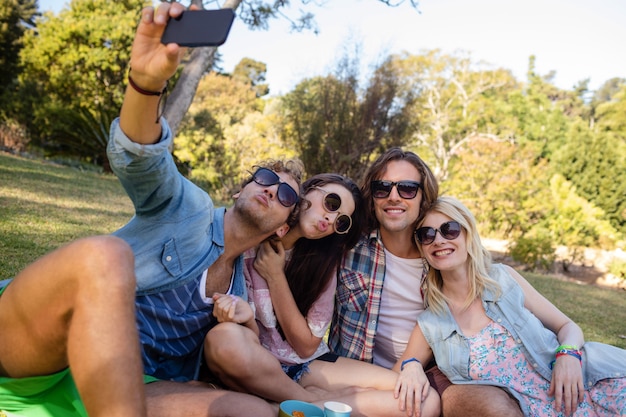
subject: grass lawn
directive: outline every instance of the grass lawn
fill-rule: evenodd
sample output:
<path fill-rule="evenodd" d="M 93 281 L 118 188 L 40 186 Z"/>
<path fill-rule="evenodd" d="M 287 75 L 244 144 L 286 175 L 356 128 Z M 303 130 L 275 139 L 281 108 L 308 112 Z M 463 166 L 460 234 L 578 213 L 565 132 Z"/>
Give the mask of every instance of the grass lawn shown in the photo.
<path fill-rule="evenodd" d="M 133 214 L 132 204 L 114 175 L 105 175 L 52 164 L 39 160 L 26 159 L 0 152 L 0 254 L 0 279 L 13 276 L 23 267 L 38 257 L 61 245 L 79 237 L 110 233 L 127 222 Z M 626 349 L 626 292 L 578 284 L 543 275 L 524 273 L 525 277 L 545 296 L 582 327 L 587 340 L 606 342 Z"/>
<path fill-rule="evenodd" d="M 26 159 L 0 152 L 0 237 L 0 278 L 6 278 L 14 275 L 24 266 L 40 256 L 63 244 L 84 236 L 110 233 L 127 222 L 133 214 L 132 205 L 115 176 L 81 171 L 77 169 L 57 165 L 38 160 Z"/>

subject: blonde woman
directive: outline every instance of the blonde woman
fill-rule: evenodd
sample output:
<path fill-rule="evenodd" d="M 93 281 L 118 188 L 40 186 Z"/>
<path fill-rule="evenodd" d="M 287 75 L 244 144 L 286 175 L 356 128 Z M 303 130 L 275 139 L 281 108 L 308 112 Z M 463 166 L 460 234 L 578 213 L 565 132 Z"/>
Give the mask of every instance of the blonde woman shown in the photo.
<path fill-rule="evenodd" d="M 483 384 L 503 387 L 517 400 L 525 416 L 609 416 L 626 415 L 626 350 L 604 344 L 585 341 L 581 329 L 536 290 L 515 270 L 505 265 L 491 263 L 489 252 L 482 245 L 473 214 L 459 201 L 450 197 L 439 197 L 415 230 L 421 252 L 431 267 L 426 282 L 425 301 L 428 307 L 419 317 L 408 346 L 401 360 L 415 359 L 401 374 L 400 379 L 407 382 L 415 375 L 423 373 L 420 363 L 427 363 L 434 356 L 441 371 L 455 384 Z"/>

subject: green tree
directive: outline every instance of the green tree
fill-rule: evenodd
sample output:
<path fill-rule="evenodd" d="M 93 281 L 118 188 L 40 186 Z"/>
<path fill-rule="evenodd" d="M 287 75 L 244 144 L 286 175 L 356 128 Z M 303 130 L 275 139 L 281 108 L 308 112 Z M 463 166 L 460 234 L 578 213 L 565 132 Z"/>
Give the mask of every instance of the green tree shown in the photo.
<path fill-rule="evenodd" d="M 562 268 L 566 271 L 573 262 L 582 260 L 584 247 L 599 247 L 605 249 L 612 249 L 617 239 L 617 233 L 607 220 L 604 220 L 604 214 L 603 210 L 579 196 L 575 187 L 561 176 L 557 174 L 550 180 L 553 207 L 552 211 L 546 214 L 545 221 L 536 226 L 549 230 L 554 244 L 562 246 L 566 252 L 561 256 Z"/>
<path fill-rule="evenodd" d="M 304 80 L 282 98 L 285 123 L 283 133 L 285 142 L 295 147 L 310 174 L 333 171 L 359 179 L 375 153 L 386 147 L 405 144 L 409 133 L 408 105 L 411 99 L 401 100 L 397 74 L 389 61 L 384 62 L 376 68 L 363 89 L 359 87 L 358 63 L 345 56 L 338 64 L 334 74 Z"/>
<path fill-rule="evenodd" d="M 626 170 L 626 141 L 618 133 L 620 117 L 611 118 L 603 116 L 592 132 L 585 123 L 578 123 L 573 125 L 568 135 L 569 140 L 555 153 L 551 166 L 575 186 L 579 195 L 603 210 L 604 214 L 614 227 L 626 237 L 626 181 L 620 180 Z M 605 123 L 612 128 L 617 129 L 618 132 L 608 131 L 599 128 Z"/>
<path fill-rule="evenodd" d="M 474 64 L 468 54 L 460 53 L 453 55 L 444 54 L 439 50 L 431 50 L 418 55 L 405 54 L 392 57 L 400 75 L 403 94 L 414 99 L 411 108 L 411 118 L 414 122 L 412 146 L 418 151 L 425 150 L 430 154 L 435 175 L 441 180 L 448 179 L 449 167 L 456 153 L 466 143 L 476 137 L 489 137 L 498 140 L 501 133 L 508 134 L 499 127 L 493 105 L 504 97 L 505 93 L 516 86 L 516 81 L 508 71 L 487 69 L 481 64 Z"/>
<path fill-rule="evenodd" d="M 263 111 L 249 112 L 240 123 L 227 127 L 224 132 L 229 154 L 234 162 L 232 169 L 233 175 L 229 178 L 231 182 L 227 184 L 231 187 L 228 194 L 229 198 L 236 191 L 237 187 L 253 166 L 261 160 L 276 159 L 286 159 L 299 157 L 293 147 L 286 146 L 281 136 L 281 128 L 282 122 L 279 106 L 280 100 L 275 98 L 265 102 Z M 250 152 L 251 148 L 255 152 Z"/>
<path fill-rule="evenodd" d="M 591 125 L 593 128 L 595 121 L 597 108 L 605 103 L 613 102 L 614 98 L 626 84 L 626 78 L 613 77 L 605 82 L 594 92 L 590 102 L 591 116 Z"/>
<path fill-rule="evenodd" d="M 56 152 L 62 152 L 80 148 L 80 138 L 76 137 L 72 128 L 62 122 L 67 111 L 76 110 L 89 110 L 92 117 L 82 117 L 84 123 L 108 119 L 116 114 L 122 99 L 128 62 L 128 56 L 139 12 L 142 6 L 153 3 L 148 0 L 125 0 L 118 2 L 102 0 L 72 0 L 67 8 L 62 10 L 58 16 L 48 14 L 38 24 L 40 29 L 27 35 L 28 49 L 22 56 L 24 71 L 21 78 L 19 109 L 14 111 L 39 140 L 38 144 Z M 170 86 L 171 93 L 164 113 L 175 133 L 191 103 L 201 79 L 214 65 L 217 59 L 214 48 L 193 48 L 184 62 L 175 84 Z M 299 15 L 289 16 L 286 12 L 290 1 L 273 2 L 258 0 L 251 1 L 227 0 L 222 7 L 238 9 L 237 17 L 253 28 L 267 29 L 270 20 L 276 18 L 288 18 L 294 30 L 315 29 L 312 12 L 305 10 L 298 11 Z M 268 90 L 261 78 L 249 77 L 255 88 L 257 96 L 263 96 Z M 265 71 L 260 67 L 242 67 L 235 75 L 246 71 L 260 75 Z M 84 157 L 94 161 L 102 158 L 89 150 Z M 90 127 L 98 136 L 100 127 L 95 124 Z M 196 6 L 203 7 L 203 1 L 191 0 Z M 411 0 L 411 5 L 416 6 L 416 2 Z"/>
<path fill-rule="evenodd" d="M 511 116 L 517 120 L 516 139 L 520 144 L 534 147 L 536 152 L 542 157 L 550 159 L 553 152 L 567 142 L 567 136 L 570 120 L 566 114 L 568 112 L 575 113 L 576 100 L 551 84 L 554 72 L 545 76 L 541 76 L 535 72 L 535 57 L 531 56 L 529 61 L 528 80 L 525 88 L 511 93 L 509 97 Z"/>
<path fill-rule="evenodd" d="M 580 260 L 585 247 L 612 248 L 620 236 L 607 219 L 603 210 L 579 195 L 573 184 L 557 174 L 549 178 L 550 173 L 545 160 L 536 161 L 537 157 L 531 148 L 524 148 L 519 145 L 487 139 L 475 139 L 463 148 L 452 167 L 450 180 L 441 184 L 442 193 L 454 195 L 463 200 L 475 214 L 479 225 L 485 235 L 509 240 L 511 253 L 515 259 L 535 268 L 539 266 L 549 270 L 557 255 L 565 271 L 572 263 Z"/>
<path fill-rule="evenodd" d="M 22 54 L 24 69 L 23 77 L 38 81 L 51 101 L 73 107 L 88 107 L 92 105 L 113 106 L 120 107 L 123 96 L 128 61 L 139 9 L 147 4 L 147 0 L 128 0 L 120 2 L 111 2 L 104 0 L 72 0 L 69 9 L 62 10 L 58 16 L 48 15 L 39 23 L 37 32 L 28 33 L 25 40 L 27 47 Z"/>
<path fill-rule="evenodd" d="M 342 128 L 344 132 L 354 126 L 354 119 L 348 120 L 349 115 L 354 114 L 358 105 L 356 86 L 357 81 L 353 78 L 341 80 L 333 76 L 319 77 L 302 80 L 293 90 L 282 97 L 282 103 L 285 123 L 283 131 L 283 135 L 285 142 L 292 144 L 310 173 L 317 173 L 325 171 L 336 171 L 341 172 L 347 168 L 335 165 L 332 160 L 334 155 L 328 152 L 335 152 L 333 140 Z"/>
<path fill-rule="evenodd" d="M 234 80 L 249 84 L 254 90 L 258 98 L 266 95 L 269 93 L 269 86 L 265 83 L 266 79 L 267 68 L 266 64 L 247 58 L 243 58 L 236 66 L 232 74 Z"/>
<path fill-rule="evenodd" d="M 8 94 L 14 89 L 20 69 L 19 60 L 19 54 L 23 46 L 23 36 L 26 31 L 35 26 L 35 18 L 39 15 L 37 11 L 37 0 L 3 0 L 0 3 L 0 120 L 5 118 L 10 110 L 6 108 L 12 101 Z"/>
<path fill-rule="evenodd" d="M 94 156 L 92 150 L 86 150 L 85 155 L 77 144 L 82 139 L 75 134 L 73 123 L 65 123 L 67 111 L 85 114 L 86 110 L 92 115 L 82 119 L 85 124 L 90 120 L 109 119 L 118 112 L 122 101 L 130 50 L 139 11 L 147 2 L 143 0 L 128 0 L 113 2 L 106 0 L 71 0 L 68 9 L 64 9 L 58 15 L 46 14 L 37 24 L 37 30 L 26 33 L 24 39 L 25 46 L 21 54 L 23 71 L 20 77 L 23 89 L 37 94 L 38 100 L 33 101 L 31 111 L 25 113 L 22 120 L 40 140 L 39 145 L 56 152 L 79 152 L 79 156 L 86 156 L 92 159 L 103 159 L 103 148 Z M 90 126 L 94 132 L 99 132 L 99 126 Z M 81 130 L 81 136 L 90 129 Z"/>
<path fill-rule="evenodd" d="M 174 155 L 187 167 L 190 178 L 212 189 L 223 192 L 222 198 L 227 199 L 236 189 L 240 179 L 239 165 L 241 149 L 233 144 L 228 136 L 233 126 L 238 126 L 252 115 L 261 113 L 264 103 L 258 98 L 252 80 L 241 76 L 237 78 L 223 74 L 209 73 L 201 81 L 193 102 L 181 126 L 181 130 L 175 143 Z M 249 64 L 254 62 L 250 60 L 245 61 Z"/>
<path fill-rule="evenodd" d="M 318 6 L 317 2 L 311 2 L 307 0 L 301 0 L 303 7 L 299 8 L 297 14 L 293 16 L 286 12 L 291 4 L 289 0 L 274 1 L 258 0 L 226 0 L 221 7 L 237 10 L 237 16 L 252 29 L 258 29 L 267 30 L 271 19 L 280 18 L 287 19 L 291 24 L 291 31 L 312 30 L 317 31 L 313 13 L 309 10 L 313 6 Z M 179 126 L 192 102 L 198 85 L 204 74 L 214 67 L 216 54 L 216 47 L 202 47 L 193 49 L 170 96 L 169 103 L 165 111 L 165 115 L 174 133 L 178 131 Z M 405 2 L 405 0 L 377 0 L 389 6 L 397 6 Z M 191 0 L 190 3 L 203 7 L 203 0 Z M 409 4 L 415 9 L 418 5 L 418 0 L 409 0 Z"/>
<path fill-rule="evenodd" d="M 609 100 L 598 104 L 595 110 L 595 115 L 597 119 L 596 126 L 597 129 L 602 132 L 612 132 L 626 142 L 626 81 L 622 80 L 622 82 Z"/>
<path fill-rule="evenodd" d="M 464 201 L 476 216 L 477 221 L 485 235 L 512 241 L 525 234 L 544 218 L 550 207 L 547 203 L 550 199 L 549 190 L 549 178 L 545 160 L 539 160 L 533 150 L 508 141 L 496 141 L 492 139 L 477 137 L 461 148 L 452 166 L 449 180 L 445 181 L 441 184 L 441 192 L 454 195 Z"/>

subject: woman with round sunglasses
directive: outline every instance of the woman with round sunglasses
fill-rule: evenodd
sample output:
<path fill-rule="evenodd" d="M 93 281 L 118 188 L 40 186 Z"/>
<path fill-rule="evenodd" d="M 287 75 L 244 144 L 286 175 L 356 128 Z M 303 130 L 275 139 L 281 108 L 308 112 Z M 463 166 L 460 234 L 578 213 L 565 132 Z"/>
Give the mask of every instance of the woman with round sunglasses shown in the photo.
<path fill-rule="evenodd" d="M 267 348 L 283 363 L 303 363 L 309 358 L 326 353 L 328 349 L 322 339 L 331 319 L 336 285 L 336 271 L 344 253 L 352 247 L 358 239 L 362 229 L 364 220 L 361 213 L 362 199 L 359 189 L 350 179 L 336 174 L 327 173 L 316 175 L 303 183 L 303 200 L 299 208 L 298 218 L 291 224 L 286 234 L 279 240 L 266 241 L 255 250 L 250 250 L 244 255 L 249 302 L 253 306 L 260 331 L 261 344 Z M 294 328 L 298 330 L 296 334 L 286 333 Z"/>
<path fill-rule="evenodd" d="M 425 282 L 425 301 L 428 307 L 419 317 L 402 360 L 410 362 L 401 373 L 400 382 L 407 383 L 423 374 L 422 363 L 427 363 L 434 357 L 441 371 L 455 384 L 477 384 L 498 386 L 507 390 L 519 403 L 525 416 L 609 416 L 626 415 L 626 350 L 605 344 L 585 341 L 581 329 L 536 290 L 513 268 L 500 264 L 492 264 L 490 254 L 482 244 L 473 215 L 460 201 L 450 197 L 439 197 L 415 231 L 420 249 L 431 267 Z"/>
<path fill-rule="evenodd" d="M 332 399 L 351 404 L 355 417 L 367 411 L 368 415 L 379 416 L 407 415 L 404 399 L 395 398 L 393 392 L 397 379 L 397 373 L 375 365 L 328 354 L 329 350 L 323 339 L 332 318 L 336 285 L 337 270 L 344 255 L 358 241 L 366 220 L 363 208 L 364 201 L 358 188 L 351 180 L 336 174 L 318 174 L 303 183 L 303 197 L 298 219 L 280 241 L 266 241 L 257 250 L 246 253 L 247 280 L 250 311 L 241 300 L 225 295 L 215 295 L 217 318 L 221 323 L 210 332 L 206 348 L 209 355 L 209 368 L 230 388 L 252 393 L 276 402 L 293 399 L 313 402 L 322 405 L 324 401 Z M 422 416 L 439 415 L 439 400 L 436 394 Z"/>

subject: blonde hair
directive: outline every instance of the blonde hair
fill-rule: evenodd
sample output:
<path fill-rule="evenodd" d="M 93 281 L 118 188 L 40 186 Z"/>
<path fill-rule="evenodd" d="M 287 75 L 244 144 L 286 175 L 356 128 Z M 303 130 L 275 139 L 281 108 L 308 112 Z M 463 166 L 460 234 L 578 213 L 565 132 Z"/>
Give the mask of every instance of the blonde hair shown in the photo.
<path fill-rule="evenodd" d="M 490 252 L 484 247 L 477 229 L 475 218 L 468 208 L 455 198 L 447 196 L 440 196 L 427 212 L 437 212 L 447 216 L 460 224 L 465 232 L 465 242 L 468 254 L 468 269 L 470 290 L 464 303 L 465 308 L 469 307 L 474 300 L 482 296 L 486 288 L 490 289 L 499 297 L 501 293 L 500 285 L 489 276 L 492 260 Z M 443 313 L 445 304 L 449 301 L 442 291 L 443 283 L 440 271 L 431 267 L 427 275 L 424 286 L 424 304 L 437 313 Z M 424 218 L 419 222 L 418 227 L 423 224 Z M 419 241 L 418 246 L 422 250 Z"/>

